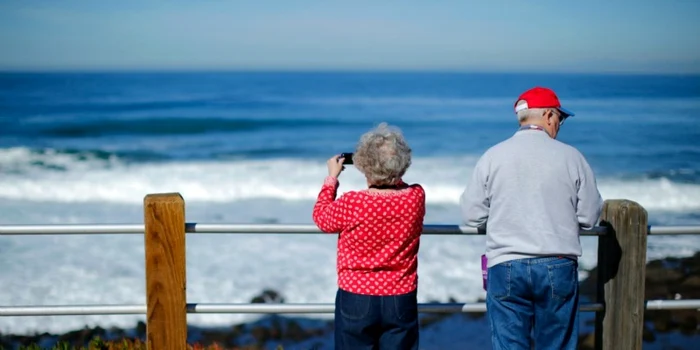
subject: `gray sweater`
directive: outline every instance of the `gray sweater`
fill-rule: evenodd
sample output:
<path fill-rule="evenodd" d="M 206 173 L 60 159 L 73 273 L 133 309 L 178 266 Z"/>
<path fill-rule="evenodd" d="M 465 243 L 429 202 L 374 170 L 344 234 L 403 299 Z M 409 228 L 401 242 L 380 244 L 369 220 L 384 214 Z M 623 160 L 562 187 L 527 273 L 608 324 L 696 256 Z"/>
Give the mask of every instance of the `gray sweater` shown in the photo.
<path fill-rule="evenodd" d="M 582 252 L 579 237 L 579 228 L 589 229 L 597 223 L 602 207 L 602 199 L 597 188 L 594 174 L 582 154 L 574 148 L 549 137 L 543 130 L 520 130 L 513 136 L 487 150 L 477 163 L 468 185 L 460 199 L 462 217 L 467 225 L 479 227 L 486 224 L 487 242 L 486 252 L 489 267 L 509 260 L 552 255 L 578 258 Z"/>

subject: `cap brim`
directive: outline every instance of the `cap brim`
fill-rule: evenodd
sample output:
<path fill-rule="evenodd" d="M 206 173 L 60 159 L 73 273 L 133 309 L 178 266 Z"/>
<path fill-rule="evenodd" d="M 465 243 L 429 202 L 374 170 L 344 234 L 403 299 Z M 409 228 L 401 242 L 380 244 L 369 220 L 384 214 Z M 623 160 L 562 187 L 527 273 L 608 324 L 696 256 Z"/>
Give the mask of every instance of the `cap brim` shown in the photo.
<path fill-rule="evenodd" d="M 576 115 L 571 111 L 562 107 L 558 107 L 560 108 L 557 108 L 560 112 L 568 117 L 571 117 Z"/>

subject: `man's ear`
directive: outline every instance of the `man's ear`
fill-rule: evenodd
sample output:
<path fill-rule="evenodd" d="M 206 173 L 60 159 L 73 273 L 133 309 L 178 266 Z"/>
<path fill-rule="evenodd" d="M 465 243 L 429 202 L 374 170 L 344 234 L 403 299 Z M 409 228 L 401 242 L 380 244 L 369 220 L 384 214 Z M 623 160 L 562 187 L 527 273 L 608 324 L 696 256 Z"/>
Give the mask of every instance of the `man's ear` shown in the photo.
<path fill-rule="evenodd" d="M 544 112 L 544 115 L 543 115 L 546 120 L 546 122 L 548 125 L 552 125 L 552 121 L 551 121 L 554 115 L 554 114 L 550 109 L 546 109 Z"/>

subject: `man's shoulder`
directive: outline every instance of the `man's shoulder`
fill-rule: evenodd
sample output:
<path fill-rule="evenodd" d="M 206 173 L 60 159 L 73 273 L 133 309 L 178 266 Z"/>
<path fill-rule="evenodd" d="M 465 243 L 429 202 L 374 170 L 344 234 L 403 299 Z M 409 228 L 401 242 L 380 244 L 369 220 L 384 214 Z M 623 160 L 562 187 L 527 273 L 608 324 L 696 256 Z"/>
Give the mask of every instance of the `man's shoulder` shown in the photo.
<path fill-rule="evenodd" d="M 554 139 L 551 139 L 552 142 L 564 152 L 571 156 L 583 158 L 583 154 L 576 148 L 575 147 L 558 140 Z"/>
<path fill-rule="evenodd" d="M 501 153 L 505 152 L 509 152 L 510 149 L 519 147 L 521 146 L 516 145 L 516 140 L 512 137 L 501 141 L 490 147 L 483 153 L 482 157 L 489 157 Z"/>

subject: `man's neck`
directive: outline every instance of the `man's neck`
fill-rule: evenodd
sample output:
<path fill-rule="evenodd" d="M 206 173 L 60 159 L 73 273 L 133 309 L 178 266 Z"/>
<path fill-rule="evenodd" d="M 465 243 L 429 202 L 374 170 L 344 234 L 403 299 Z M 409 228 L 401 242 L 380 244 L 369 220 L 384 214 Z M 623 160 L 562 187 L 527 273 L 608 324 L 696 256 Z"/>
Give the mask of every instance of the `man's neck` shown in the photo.
<path fill-rule="evenodd" d="M 545 132 L 548 136 L 552 137 L 550 133 L 541 122 L 524 122 L 520 123 L 520 130 L 525 130 L 529 129 L 534 130 L 539 130 Z"/>

